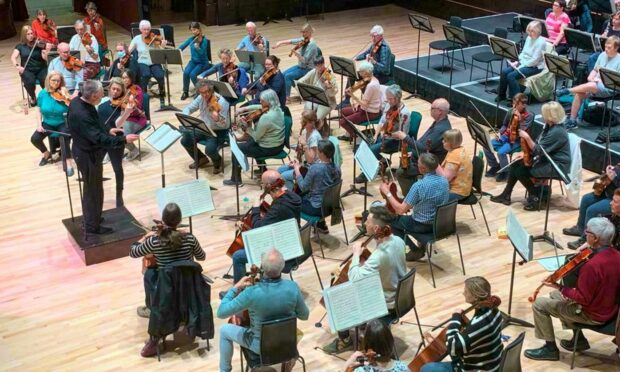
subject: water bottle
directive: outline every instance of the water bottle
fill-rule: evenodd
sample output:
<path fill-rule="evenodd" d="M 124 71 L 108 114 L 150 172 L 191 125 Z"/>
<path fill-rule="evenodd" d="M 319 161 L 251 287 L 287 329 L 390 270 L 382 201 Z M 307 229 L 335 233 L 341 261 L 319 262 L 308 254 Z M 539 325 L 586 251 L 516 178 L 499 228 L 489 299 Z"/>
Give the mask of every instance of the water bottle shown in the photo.
<path fill-rule="evenodd" d="M 244 212 L 250 209 L 251 205 L 249 197 L 245 196 L 242 199 L 242 212 Z"/>

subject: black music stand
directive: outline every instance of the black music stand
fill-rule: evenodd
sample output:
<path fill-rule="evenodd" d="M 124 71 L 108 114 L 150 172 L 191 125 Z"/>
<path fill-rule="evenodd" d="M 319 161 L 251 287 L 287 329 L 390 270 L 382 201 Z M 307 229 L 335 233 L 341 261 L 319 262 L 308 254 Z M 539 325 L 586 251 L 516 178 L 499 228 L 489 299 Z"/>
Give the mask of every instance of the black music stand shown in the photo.
<path fill-rule="evenodd" d="M 249 67 L 248 71 L 250 75 L 251 82 L 255 81 L 254 80 L 254 71 L 255 65 L 264 65 L 267 54 L 264 52 L 255 51 L 239 50 L 235 50 L 235 53 L 239 62 L 247 63 L 251 67 Z"/>
<path fill-rule="evenodd" d="M 216 135 L 206 124 L 203 120 L 196 118 L 192 116 L 179 113 L 175 113 L 176 117 L 184 128 L 193 132 L 194 161 L 196 165 L 198 164 L 198 153 L 196 135 L 198 133 L 202 134 L 208 137 L 216 137 Z M 198 179 L 198 166 L 195 166 L 195 178 Z"/>
<path fill-rule="evenodd" d="M 556 76 L 555 80 L 553 97 L 553 101 L 557 100 L 556 99 L 556 92 L 558 84 L 558 77 L 570 80 L 574 80 L 574 74 L 571 65 L 570 61 L 565 57 L 549 53 L 544 53 L 544 58 L 545 64 L 549 71 Z"/>
<path fill-rule="evenodd" d="M 530 22 L 534 21 L 538 21 L 540 23 L 541 27 L 541 35 L 539 35 L 546 38 L 548 37 L 548 33 L 546 27 L 545 20 L 543 20 L 527 16 L 521 15 L 518 16 L 522 32 L 521 31 L 522 37 L 521 41 L 522 39 L 523 41 L 523 33 L 525 33 L 528 26 Z"/>
<path fill-rule="evenodd" d="M 467 42 L 464 31 L 462 28 L 446 24 L 443 24 L 443 28 L 446 39 L 447 40 L 455 44 L 458 44 L 461 51 L 463 54 L 462 48 L 467 45 Z M 456 48 L 450 48 L 451 57 L 450 68 L 450 72 L 448 94 L 447 100 L 450 102 L 451 98 L 453 75 L 454 67 L 454 52 Z M 467 69 L 465 61 L 463 55 L 463 67 L 465 71 Z"/>
<path fill-rule="evenodd" d="M 366 199 L 368 196 L 372 197 L 373 195 L 368 193 L 367 188 L 367 184 L 368 180 L 366 180 L 364 184 L 364 188 L 358 188 L 355 183 L 357 163 L 355 156 L 354 155 L 353 164 L 353 182 L 350 186 L 349 190 L 345 191 L 341 196 L 341 198 L 347 197 L 352 194 L 357 194 L 364 195 L 364 206 L 366 210 Z M 354 123 L 349 120 L 345 118 L 349 123 L 354 131 L 353 142 L 353 149 L 356 149 L 356 142 L 358 137 L 360 138 L 370 146 L 371 144 L 364 134 L 358 130 Z"/>
<path fill-rule="evenodd" d="M 504 59 L 506 59 L 514 61 L 518 61 L 518 52 L 517 48 L 516 43 L 510 40 L 501 38 L 491 35 L 489 35 L 489 44 L 492 50 L 493 54 L 497 55 L 503 58 L 499 65 L 501 69 L 503 65 Z M 500 102 L 498 98 L 496 105 L 495 116 L 494 122 L 497 123 L 498 119 L 498 115 Z"/>
<path fill-rule="evenodd" d="M 340 86 L 344 88 L 344 78 L 345 76 L 349 79 L 357 80 L 358 76 L 356 69 L 355 62 L 351 59 L 341 57 L 333 56 L 329 57 L 333 73 L 337 74 L 341 76 L 340 82 Z M 341 111 L 343 106 L 339 105 L 338 112 L 338 119 L 342 116 Z M 344 89 L 341 89 L 341 101 L 342 102 L 344 98 Z"/>
<path fill-rule="evenodd" d="M 311 106 L 313 111 L 316 105 L 329 107 L 329 101 L 325 91 L 323 88 L 303 83 L 296 82 L 296 86 L 303 101 L 310 102 L 312 106 Z"/>
<path fill-rule="evenodd" d="M 580 49 L 586 52 L 592 53 L 596 50 L 596 46 L 595 42 L 594 35 L 591 33 L 584 32 L 576 29 L 572 29 L 567 27 L 564 31 L 565 38 L 569 47 L 575 47 L 575 51 L 574 58 L 575 63 L 579 63 L 578 60 L 579 51 Z"/>
<path fill-rule="evenodd" d="M 430 33 L 435 33 L 430 22 L 429 18 L 425 17 L 425 16 L 409 13 L 408 16 L 410 24 L 413 28 L 418 30 L 417 48 L 416 61 L 416 72 L 415 74 L 416 78 L 414 88 L 414 93 L 404 99 L 409 99 L 415 97 L 420 97 L 417 90 L 418 86 L 419 74 L 420 45 L 421 36 L 421 32 L 424 31 Z"/>
<path fill-rule="evenodd" d="M 232 129 L 232 127 L 229 131 L 229 141 L 231 149 L 231 159 L 235 157 L 242 171 L 248 171 L 249 167 L 245 154 L 241 153 L 241 157 L 237 157 L 235 150 L 238 146 L 235 134 Z M 232 215 L 226 215 L 220 216 L 220 219 L 230 221 L 239 221 L 242 219 L 242 215 L 240 213 L 239 190 L 240 185 L 237 181 L 235 184 L 236 198 L 236 214 Z M 242 151 L 239 149 L 240 152 Z"/>
<path fill-rule="evenodd" d="M 599 75 L 604 86 L 613 92 L 611 100 L 611 107 L 608 120 L 607 131 L 607 135 L 605 149 L 605 159 L 608 163 L 603 163 L 603 172 L 607 165 L 611 165 L 610 140 L 610 134 L 612 119 L 612 115 L 615 109 L 615 100 L 616 96 L 620 91 L 620 73 L 606 68 L 599 68 Z"/>
<path fill-rule="evenodd" d="M 46 129 L 45 132 L 57 135 L 59 136 L 61 157 L 63 173 L 65 174 L 67 190 L 68 197 L 71 216 L 71 221 L 75 222 L 74 214 L 71 195 L 69 179 L 67 172 L 68 167 L 67 164 L 67 158 L 65 141 L 70 140 L 71 134 L 58 131 L 50 130 Z M 86 233 L 84 233 L 85 239 L 86 237 Z"/>
<path fill-rule="evenodd" d="M 477 146 L 479 145 L 483 148 L 490 151 L 492 154 L 493 148 L 490 142 L 486 131 L 481 123 L 479 123 L 469 116 L 467 116 L 466 120 L 466 124 L 469 132 L 472 138 L 475 142 L 474 153 L 474 157 L 477 152 Z M 487 192 L 482 192 L 482 195 L 487 196 L 491 196 L 491 194 Z"/>
<path fill-rule="evenodd" d="M 152 63 L 155 64 L 162 64 L 164 65 L 166 85 L 166 91 L 168 102 L 168 104 L 160 107 L 156 112 L 167 111 L 182 111 L 171 104 L 171 98 L 169 80 L 169 73 L 165 73 L 168 71 L 168 64 L 175 64 L 180 65 L 183 70 L 183 61 L 181 51 L 178 49 L 150 49 L 149 51 Z"/>

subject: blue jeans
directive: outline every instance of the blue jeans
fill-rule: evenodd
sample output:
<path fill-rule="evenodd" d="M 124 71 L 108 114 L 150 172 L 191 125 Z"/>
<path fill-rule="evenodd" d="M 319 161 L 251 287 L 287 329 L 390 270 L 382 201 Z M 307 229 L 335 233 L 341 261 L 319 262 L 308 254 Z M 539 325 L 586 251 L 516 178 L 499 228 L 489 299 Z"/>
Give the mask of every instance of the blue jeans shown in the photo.
<path fill-rule="evenodd" d="M 285 182 L 285 184 L 288 190 L 293 190 L 295 177 L 294 169 L 288 165 L 283 165 L 278 168 L 278 171 L 281 175 Z"/>
<path fill-rule="evenodd" d="M 469 196 L 464 196 L 451 192 L 449 192 L 449 195 L 448 202 L 457 201 L 463 199 L 465 199 Z"/>
<path fill-rule="evenodd" d="M 500 84 L 498 94 L 499 97 L 505 97 L 506 91 L 508 88 L 508 97 L 510 98 L 519 93 L 520 93 L 520 89 L 518 81 L 520 79 L 524 76 L 528 77 L 539 73 L 541 70 L 535 67 L 519 67 L 518 71 L 509 66 L 509 67 L 503 69 L 500 76 Z"/>
<path fill-rule="evenodd" d="M 187 93 L 189 89 L 189 83 L 190 79 L 195 86 L 197 80 L 197 76 L 208 67 L 207 65 L 196 63 L 190 60 L 185 67 L 183 74 L 183 92 Z"/>
<path fill-rule="evenodd" d="M 587 223 L 591 218 L 596 217 L 600 215 L 605 215 L 611 213 L 611 208 L 610 204 L 611 200 L 604 195 L 598 196 L 591 192 L 583 196 L 580 203 L 579 214 L 578 218 L 577 225 L 583 232 Z"/>
<path fill-rule="evenodd" d="M 508 163 L 508 155 L 520 147 L 520 143 L 515 142 L 514 144 L 509 144 L 507 136 L 502 136 L 499 140 L 495 139 L 491 139 L 491 144 L 497 153 L 497 160 L 493 153 L 487 149 L 483 149 L 486 157 L 487 157 L 487 162 L 490 167 L 495 167 L 499 166 L 501 168 L 505 167 Z"/>
<path fill-rule="evenodd" d="M 383 140 L 384 151 L 387 152 L 394 152 L 399 150 L 400 141 L 396 139 L 387 138 Z M 378 160 L 382 160 L 384 158 L 380 155 L 381 151 L 382 141 L 380 136 L 375 143 L 369 146 L 371 150 Z"/>
<path fill-rule="evenodd" d="M 196 144 L 205 144 L 205 149 L 206 155 L 210 157 L 215 162 L 220 162 L 221 158 L 218 152 L 218 147 L 222 145 L 227 138 L 228 130 L 214 130 L 216 137 L 209 137 L 198 132 L 196 132 Z M 193 131 L 182 128 L 181 131 L 182 133 L 181 144 L 192 158 L 194 158 L 194 138 Z M 197 147 L 197 160 L 199 161 L 206 156 Z"/>
<path fill-rule="evenodd" d="M 219 343 L 220 363 L 219 362 L 221 372 L 228 372 L 232 371 L 232 359 L 234 348 L 233 343 L 236 343 L 243 347 L 247 348 L 258 354 L 260 351 L 260 337 L 254 337 L 252 333 L 246 328 L 231 324 L 224 324 L 220 326 L 220 339 Z"/>
<path fill-rule="evenodd" d="M 451 362 L 434 362 L 430 363 L 424 364 L 420 371 L 423 372 L 451 372 L 453 371 L 452 364 Z"/>
<path fill-rule="evenodd" d="M 165 92 L 164 75 L 164 70 L 160 64 L 147 65 L 145 64 L 139 63 L 140 81 L 140 86 L 143 92 L 147 92 L 148 83 L 151 77 L 155 78 L 158 84 L 161 97 L 163 97 Z"/>
<path fill-rule="evenodd" d="M 283 73 L 285 80 L 285 84 L 286 96 L 289 97 L 293 81 L 298 79 L 304 76 L 311 69 L 301 68 L 298 64 L 289 68 Z"/>

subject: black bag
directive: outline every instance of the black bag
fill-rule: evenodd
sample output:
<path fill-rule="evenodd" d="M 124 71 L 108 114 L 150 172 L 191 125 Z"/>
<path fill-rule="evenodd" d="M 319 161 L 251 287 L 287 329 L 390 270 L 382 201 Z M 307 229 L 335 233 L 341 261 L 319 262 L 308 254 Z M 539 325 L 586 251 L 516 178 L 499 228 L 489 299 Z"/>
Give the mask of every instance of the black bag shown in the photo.
<path fill-rule="evenodd" d="M 609 134 L 610 132 L 610 142 L 620 142 L 620 127 L 615 127 L 610 129 Z M 607 129 L 602 129 L 598 134 L 595 140 L 595 142 L 600 143 L 606 143 L 607 141 Z M 612 118 L 612 122 L 615 121 L 617 122 L 613 116 Z"/>

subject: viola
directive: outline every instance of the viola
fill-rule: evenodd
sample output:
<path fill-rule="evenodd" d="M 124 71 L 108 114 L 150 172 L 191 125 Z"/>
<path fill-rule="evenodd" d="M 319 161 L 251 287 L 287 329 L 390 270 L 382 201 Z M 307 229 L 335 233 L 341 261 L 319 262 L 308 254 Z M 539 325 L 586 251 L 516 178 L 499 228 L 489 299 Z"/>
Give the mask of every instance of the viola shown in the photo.
<path fill-rule="evenodd" d="M 92 36 L 90 33 L 86 32 L 82 35 L 81 40 L 81 42 L 83 46 L 88 47 L 86 46 L 91 46 L 92 40 Z"/>
<path fill-rule="evenodd" d="M 373 48 L 369 54 L 369 57 L 374 59 L 374 58 L 377 54 L 379 50 L 380 49 L 382 44 L 382 40 L 379 40 L 379 41 L 375 43 Z"/>
<path fill-rule="evenodd" d="M 261 84 L 266 84 L 278 71 L 279 70 L 275 68 L 271 68 L 273 69 L 268 70 L 263 74 L 259 80 L 260 80 Z"/>
<path fill-rule="evenodd" d="M 64 66 L 67 70 L 71 71 L 78 72 L 84 67 L 84 62 L 75 57 L 71 55 L 70 55 L 68 59 L 62 62 Z"/>
<path fill-rule="evenodd" d="M 376 358 L 381 356 L 374 351 L 375 350 L 369 349 L 362 355 L 356 358 L 356 362 L 358 366 L 363 366 L 367 364 L 369 366 L 376 366 Z M 354 367 L 347 367 L 346 372 L 352 372 L 358 367 L 356 366 Z"/>
<path fill-rule="evenodd" d="M 151 44 L 153 44 L 158 47 L 161 46 L 162 40 L 163 40 L 161 36 L 156 34 L 152 32 L 150 32 L 145 38 L 143 35 L 143 41 L 148 45 L 146 46 L 151 46 Z"/>
<path fill-rule="evenodd" d="M 251 123 L 257 121 L 255 120 L 259 120 L 261 116 L 269 110 L 269 107 L 262 107 L 262 108 L 255 110 L 244 116 L 243 115 L 241 119 L 243 123 L 241 126 L 243 130 L 246 130 L 248 125 L 251 125 Z"/>
<path fill-rule="evenodd" d="M 389 185 L 389 192 L 392 196 L 397 202 L 402 203 L 403 199 L 398 197 L 397 192 L 398 192 L 397 188 L 396 183 L 392 182 Z M 386 176 L 385 177 L 387 167 L 388 167 L 387 163 L 383 162 L 380 163 L 381 168 L 380 172 L 381 174 L 381 179 L 383 183 L 387 183 Z M 386 206 L 390 212 L 396 214 L 396 212 L 391 204 L 388 199 L 386 194 L 380 191 L 381 195 L 386 201 Z"/>
<path fill-rule="evenodd" d="M 59 89 L 50 94 L 52 98 L 61 103 L 63 103 L 67 106 L 69 106 L 71 99 L 70 97 L 66 95 Z"/>
<path fill-rule="evenodd" d="M 249 311 L 246 309 L 241 313 L 230 316 L 228 323 L 248 327 L 250 323 Z M 250 279 L 250 285 L 255 285 L 258 280 L 257 276 L 262 273 L 256 265 L 252 265 L 250 270 L 250 274 L 248 275 Z"/>
<path fill-rule="evenodd" d="M 381 152 L 384 152 L 385 148 L 384 147 L 384 138 L 390 135 L 394 130 L 396 126 L 396 122 L 399 117 L 400 111 L 399 107 L 390 107 L 386 114 L 386 120 L 382 128 L 383 130 L 383 134 L 381 138 L 382 139 L 381 146 Z"/>
<path fill-rule="evenodd" d="M 294 192 L 299 195 L 302 195 L 303 193 L 302 189 L 301 188 L 297 182 L 296 178 L 294 179 L 294 183 L 293 192 Z M 308 171 L 308 167 L 306 166 L 300 166 L 299 170 L 302 177 L 302 178 L 306 176 Z"/>
<path fill-rule="evenodd" d="M 589 247 L 587 247 L 581 251 L 574 256 L 571 260 L 567 262 L 544 280 L 544 282 L 553 283 L 557 282 L 563 278 L 580 265 L 590 259 L 594 251 Z M 545 284 L 543 283 L 538 286 L 534 292 L 528 299 L 530 303 L 534 302 L 539 292 Z"/>
<path fill-rule="evenodd" d="M 263 45 L 265 44 L 262 36 L 260 35 L 262 34 L 257 33 L 255 37 L 251 40 L 252 44 L 258 47 L 258 46 Z"/>
<path fill-rule="evenodd" d="M 119 107 L 122 109 L 126 109 L 127 105 L 130 105 L 135 108 L 136 104 L 135 97 L 135 95 L 133 94 L 128 90 L 125 96 L 120 97 L 116 99 L 111 99 L 111 105 L 114 107 Z"/>
<path fill-rule="evenodd" d="M 298 50 L 308 45 L 310 41 L 310 38 L 304 38 L 304 39 L 293 47 L 289 54 L 289 57 L 292 57 L 297 51 Z"/>
<path fill-rule="evenodd" d="M 226 254 L 230 257 L 238 250 L 244 249 L 244 245 L 242 237 L 242 232 L 250 230 L 253 228 L 252 216 L 252 212 L 253 208 L 250 208 L 240 220 L 239 227 L 236 232 L 235 238 L 227 250 Z M 270 207 L 269 203 L 263 200 L 259 208 L 262 213 L 266 213 Z"/>
<path fill-rule="evenodd" d="M 232 85 L 237 85 L 236 84 L 238 77 L 239 70 L 237 66 L 233 63 L 231 62 L 224 66 L 224 73 L 220 78 L 221 81 L 228 81 L 231 76 L 235 82 L 236 83 Z M 232 87 L 235 88 L 235 86 Z"/>
<path fill-rule="evenodd" d="M 320 77 L 320 81 L 324 84 L 332 85 L 331 84 L 331 78 L 332 80 L 331 70 L 330 70 L 326 68 L 323 72 Z"/>

